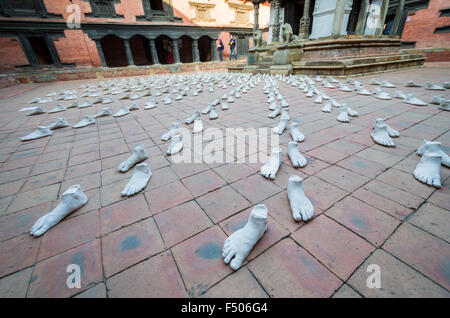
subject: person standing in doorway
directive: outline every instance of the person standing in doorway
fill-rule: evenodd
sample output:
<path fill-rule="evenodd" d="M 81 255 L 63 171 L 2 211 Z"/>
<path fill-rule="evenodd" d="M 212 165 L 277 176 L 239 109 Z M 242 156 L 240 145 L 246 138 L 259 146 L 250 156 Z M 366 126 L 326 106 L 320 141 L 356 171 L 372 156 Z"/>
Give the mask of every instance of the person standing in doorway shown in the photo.
<path fill-rule="evenodd" d="M 234 56 L 237 61 L 238 58 L 236 52 L 236 41 L 233 36 L 232 34 L 231 37 L 229 44 L 230 48 L 230 57 L 229 59 L 231 60 L 233 56 Z"/>
<path fill-rule="evenodd" d="M 219 59 L 220 57 L 220 61 L 223 61 L 222 53 L 224 49 L 224 45 L 222 39 L 220 38 L 219 37 L 218 42 L 217 48 Z"/>

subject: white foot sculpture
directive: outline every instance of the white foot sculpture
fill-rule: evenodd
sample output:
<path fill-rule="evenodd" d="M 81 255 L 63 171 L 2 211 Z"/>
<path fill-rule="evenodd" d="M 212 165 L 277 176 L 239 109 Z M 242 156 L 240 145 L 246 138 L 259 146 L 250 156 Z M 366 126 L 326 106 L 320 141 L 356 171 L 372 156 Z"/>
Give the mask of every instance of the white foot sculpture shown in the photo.
<path fill-rule="evenodd" d="M 290 204 L 292 215 L 295 221 L 307 221 L 313 216 L 314 212 L 314 208 L 311 202 L 304 192 L 304 188 L 303 179 L 296 175 L 291 175 L 288 181 L 288 186 L 287 191 Z"/>
<path fill-rule="evenodd" d="M 55 113 L 59 112 L 64 111 L 66 110 L 66 106 L 65 108 L 64 106 L 60 104 L 61 105 L 58 105 L 54 108 L 48 111 L 48 113 Z"/>
<path fill-rule="evenodd" d="M 58 223 L 66 216 L 72 212 L 78 209 L 87 203 L 88 199 L 82 190 L 80 185 L 72 185 L 62 194 L 62 198 L 60 202 L 54 210 L 38 219 L 32 227 L 30 231 L 30 234 L 37 237 L 43 234 L 52 227 Z"/>
<path fill-rule="evenodd" d="M 265 165 L 261 167 L 260 171 L 263 176 L 267 178 L 274 179 L 275 179 L 279 168 L 282 161 L 282 157 L 283 155 L 281 149 L 277 148 L 276 148 L 272 150 L 270 160 Z"/>
<path fill-rule="evenodd" d="M 146 162 L 136 165 L 134 169 L 133 174 L 130 180 L 127 184 L 124 189 L 121 193 L 122 196 L 130 196 L 135 194 L 139 192 L 146 187 L 152 175 L 152 173 Z"/>
<path fill-rule="evenodd" d="M 69 126 L 69 125 L 68 121 L 64 118 L 57 118 L 56 121 L 49 125 L 48 128 L 51 130 L 67 127 Z"/>
<path fill-rule="evenodd" d="M 166 153 L 168 155 L 172 155 L 177 153 L 181 151 L 183 147 L 183 140 L 181 135 L 175 135 L 177 136 L 173 136 L 172 139 L 171 143 Z"/>
<path fill-rule="evenodd" d="M 35 131 L 23 137 L 21 137 L 21 141 L 27 141 L 36 139 L 52 135 L 52 131 L 47 127 L 42 126 L 38 126 Z"/>
<path fill-rule="evenodd" d="M 121 163 L 120 163 L 118 167 L 118 171 L 123 172 L 125 172 L 132 168 L 133 166 L 142 161 L 148 158 L 147 154 L 144 147 L 141 145 L 139 145 L 134 148 L 131 156 L 127 159 Z"/>
<path fill-rule="evenodd" d="M 156 107 L 158 103 L 157 98 L 155 97 L 151 99 L 145 104 L 144 109 L 151 109 Z"/>
<path fill-rule="evenodd" d="M 425 152 L 421 158 L 420 162 L 417 165 L 414 171 L 415 178 L 424 183 L 430 185 L 437 187 L 441 187 L 440 176 L 441 154 L 437 153 L 429 152 Z"/>
<path fill-rule="evenodd" d="M 199 133 L 203 131 L 203 125 L 202 120 L 200 117 L 194 120 L 194 124 L 193 133 Z"/>
<path fill-rule="evenodd" d="M 273 112 L 268 115 L 269 118 L 274 118 L 280 115 L 281 113 L 281 106 L 277 105 L 277 107 Z"/>
<path fill-rule="evenodd" d="M 247 222 L 244 227 L 231 234 L 225 241 L 222 255 L 226 264 L 231 262 L 230 267 L 234 270 L 238 270 L 254 246 L 264 234 L 267 229 L 268 213 L 268 208 L 264 205 L 260 204 L 255 206 L 251 212 Z"/>
<path fill-rule="evenodd" d="M 307 162 L 307 160 L 300 152 L 298 148 L 298 143 L 295 141 L 289 141 L 288 146 L 288 154 L 292 164 L 295 168 L 302 167 L 306 166 Z"/>
<path fill-rule="evenodd" d="M 417 106 L 426 106 L 427 104 L 412 94 L 408 93 L 407 95 L 406 93 L 405 100 L 404 98 L 403 102 L 406 103 Z"/>
<path fill-rule="evenodd" d="M 441 155 L 442 163 L 445 166 L 450 168 L 450 156 L 449 156 L 443 151 L 441 146 L 441 142 L 424 140 L 420 147 L 417 150 L 417 154 L 421 156 L 426 152 L 428 152 L 437 153 Z"/>
<path fill-rule="evenodd" d="M 347 110 L 347 107 L 343 106 L 341 106 L 339 110 L 339 113 L 337 117 L 337 120 L 341 122 L 345 123 L 349 122 L 349 118 Z"/>
<path fill-rule="evenodd" d="M 281 135 L 284 131 L 286 129 L 287 125 L 289 119 L 285 117 L 282 116 L 280 119 L 280 123 L 276 126 L 272 128 L 272 131 L 273 133 Z"/>
<path fill-rule="evenodd" d="M 371 134 L 372 139 L 377 143 L 384 146 L 395 147 L 395 143 L 393 141 L 390 137 L 388 130 L 388 126 L 386 124 L 382 123 L 378 123 L 376 122 L 374 126 L 373 131 Z"/>
<path fill-rule="evenodd" d="M 178 131 L 179 127 L 179 123 L 178 122 L 175 122 L 171 125 L 171 129 L 165 134 L 161 137 L 162 142 L 163 141 L 167 141 L 171 139 Z"/>
<path fill-rule="evenodd" d="M 112 110 L 110 106 L 106 106 L 108 107 L 104 107 L 101 111 L 96 114 L 92 116 L 93 118 L 104 117 L 112 115 Z"/>
<path fill-rule="evenodd" d="M 387 130 L 390 137 L 399 137 L 400 135 L 400 133 L 396 130 L 392 128 L 385 123 L 385 119 L 383 118 L 376 118 L 374 126 L 378 124 L 383 124 L 387 126 Z"/>
<path fill-rule="evenodd" d="M 187 124 L 189 124 L 193 123 L 196 119 L 200 118 L 200 111 L 196 110 L 193 115 L 185 120 L 186 125 Z"/>
<path fill-rule="evenodd" d="M 85 127 L 89 125 L 95 124 L 96 121 L 95 120 L 93 116 L 90 116 L 86 115 L 82 120 L 73 126 L 73 128 L 80 128 Z"/>
<path fill-rule="evenodd" d="M 46 111 L 43 107 L 37 106 L 36 108 L 29 113 L 25 114 L 28 116 L 36 115 L 41 114 L 47 113 L 46 112 Z"/>
<path fill-rule="evenodd" d="M 301 142 L 304 141 L 305 137 L 301 132 L 299 128 L 299 122 L 296 120 L 295 120 L 291 123 L 290 128 L 290 134 L 292 138 L 293 141 Z"/>
<path fill-rule="evenodd" d="M 209 114 L 209 119 L 212 120 L 216 119 L 218 118 L 218 114 L 215 108 L 215 106 L 211 106 L 211 108 Z"/>

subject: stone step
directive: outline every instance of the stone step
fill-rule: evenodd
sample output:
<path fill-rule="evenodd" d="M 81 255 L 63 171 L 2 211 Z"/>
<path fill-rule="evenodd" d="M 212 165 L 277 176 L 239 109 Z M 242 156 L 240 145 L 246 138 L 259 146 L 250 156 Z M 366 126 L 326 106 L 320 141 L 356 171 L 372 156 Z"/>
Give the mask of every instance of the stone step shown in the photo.
<path fill-rule="evenodd" d="M 264 69 L 258 68 L 257 70 L 256 68 L 256 73 L 269 74 L 270 72 L 271 71 L 267 68 L 268 69 Z"/>
<path fill-rule="evenodd" d="M 264 56 L 261 58 L 262 62 L 272 62 L 273 60 L 273 56 Z"/>

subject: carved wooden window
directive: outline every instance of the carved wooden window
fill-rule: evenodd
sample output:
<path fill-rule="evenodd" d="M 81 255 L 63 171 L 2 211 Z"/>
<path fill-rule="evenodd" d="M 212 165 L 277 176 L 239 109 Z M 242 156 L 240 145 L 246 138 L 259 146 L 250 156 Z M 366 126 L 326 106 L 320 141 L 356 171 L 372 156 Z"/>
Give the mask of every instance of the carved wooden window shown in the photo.
<path fill-rule="evenodd" d="M 48 13 L 42 0 L 0 0 L 0 14 L 6 16 L 19 16 L 28 17 L 26 16 L 46 18 L 48 17 L 55 18 L 62 18 L 62 15 Z"/>
<path fill-rule="evenodd" d="M 191 19 L 194 22 L 213 22 L 216 20 L 215 19 L 211 17 L 211 12 L 212 10 L 215 6 L 215 4 L 211 4 L 196 2 L 189 2 L 190 6 L 190 7 L 195 9 L 195 17 Z"/>
<path fill-rule="evenodd" d="M 116 13 L 115 8 L 115 4 L 120 3 L 120 0 L 83 0 L 85 1 L 89 1 L 91 7 L 92 13 L 85 14 L 85 16 L 90 17 L 111 18 L 122 18 L 123 16 Z"/>
<path fill-rule="evenodd" d="M 173 22 L 182 21 L 182 18 L 178 17 L 174 17 L 173 13 L 172 0 L 142 0 L 142 3 L 144 11 L 144 16 L 136 16 L 137 20 L 160 21 L 171 21 Z"/>
<path fill-rule="evenodd" d="M 250 21 L 250 11 L 253 11 L 253 6 L 228 2 L 228 4 L 230 8 L 234 9 L 235 12 L 234 17 L 234 21 L 231 21 L 232 24 L 240 25 L 244 26 L 248 26 L 252 25 Z"/>

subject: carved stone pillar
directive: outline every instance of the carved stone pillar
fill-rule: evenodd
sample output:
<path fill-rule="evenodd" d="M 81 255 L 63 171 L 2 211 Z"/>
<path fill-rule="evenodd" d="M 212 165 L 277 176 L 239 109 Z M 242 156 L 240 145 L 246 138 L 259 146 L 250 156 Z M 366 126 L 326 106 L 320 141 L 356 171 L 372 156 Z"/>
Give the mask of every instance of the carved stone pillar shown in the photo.
<path fill-rule="evenodd" d="M 404 10 L 405 0 L 399 0 L 398 6 L 397 9 L 393 23 L 391 30 L 391 36 L 399 35 L 398 34 L 398 30 L 403 13 Z"/>
<path fill-rule="evenodd" d="M 253 0 L 254 10 L 254 21 L 253 32 L 253 36 L 257 35 L 256 34 L 256 32 L 259 28 L 259 4 L 258 0 L 254 1 Z"/>
<path fill-rule="evenodd" d="M 383 29 L 385 23 L 387 12 L 389 5 L 389 0 L 383 0 L 382 5 L 380 11 L 380 16 L 377 28 L 375 32 L 375 34 L 378 38 L 379 37 L 382 35 Z"/>
<path fill-rule="evenodd" d="M 20 44 L 31 66 L 36 67 L 40 65 L 39 61 L 29 41 L 28 37 L 22 34 L 19 34 L 19 38 Z"/>
<path fill-rule="evenodd" d="M 309 11 L 310 5 L 310 0 L 305 0 L 304 5 L 303 15 L 301 19 L 300 18 L 299 37 L 301 39 L 307 39 L 309 35 L 310 23 Z"/>
<path fill-rule="evenodd" d="M 193 39 L 192 47 L 193 53 L 192 51 L 193 57 L 193 61 L 196 62 L 200 62 L 199 52 L 198 43 L 198 39 Z"/>
<path fill-rule="evenodd" d="M 135 65 L 134 62 L 131 50 L 130 48 L 129 39 L 124 39 L 124 44 L 126 52 L 127 59 L 128 63 L 128 66 L 132 66 Z"/>
<path fill-rule="evenodd" d="M 150 39 L 149 41 L 150 45 L 150 49 L 151 53 L 152 61 L 153 64 L 159 64 L 158 54 L 156 48 L 155 43 L 155 39 Z"/>
<path fill-rule="evenodd" d="M 280 9 L 280 0 L 274 0 L 274 18 L 272 32 L 272 42 L 277 42 L 279 41 L 280 25 L 279 19 Z"/>
<path fill-rule="evenodd" d="M 355 34 L 362 35 L 364 32 L 365 27 L 368 14 L 369 2 L 369 0 L 362 0 L 361 6 L 355 31 Z"/>
<path fill-rule="evenodd" d="M 174 40 L 173 43 L 173 48 L 174 62 L 176 63 L 180 63 L 180 57 L 179 53 L 178 40 Z"/>
<path fill-rule="evenodd" d="M 95 41 L 98 53 L 100 58 L 101 64 L 103 67 L 107 67 L 107 65 L 104 54 L 101 44 L 100 39 L 95 39 Z"/>
<path fill-rule="evenodd" d="M 61 62 L 52 38 L 49 37 L 47 33 L 44 37 L 44 39 L 46 43 L 51 56 L 52 60 L 55 65 L 61 65 Z"/>
<path fill-rule="evenodd" d="M 336 8 L 334 17 L 333 22 L 332 31 L 331 35 L 333 36 L 337 36 L 341 35 L 342 26 L 344 17 L 346 0 L 337 0 Z"/>

